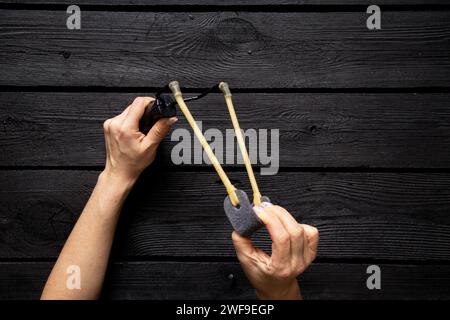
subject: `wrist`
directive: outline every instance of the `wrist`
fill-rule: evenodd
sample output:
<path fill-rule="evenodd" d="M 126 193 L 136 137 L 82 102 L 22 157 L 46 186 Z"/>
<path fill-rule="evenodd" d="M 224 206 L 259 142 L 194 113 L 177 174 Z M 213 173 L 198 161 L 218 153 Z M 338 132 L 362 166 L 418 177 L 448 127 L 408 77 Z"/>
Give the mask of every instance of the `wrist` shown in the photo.
<path fill-rule="evenodd" d="M 123 204 L 134 183 L 131 179 L 125 179 L 112 173 L 112 172 L 106 169 L 99 174 L 99 175 L 94 189 L 82 215 L 94 215 L 98 221 L 102 221 L 108 223 L 112 222 L 116 223 Z"/>
<path fill-rule="evenodd" d="M 120 196 L 122 193 L 125 197 L 132 188 L 137 179 L 130 177 L 126 177 L 115 173 L 107 169 L 106 169 L 100 173 L 97 184 L 105 187 L 110 192 L 115 196 Z"/>
<path fill-rule="evenodd" d="M 295 279 L 293 282 L 281 290 L 270 290 L 267 292 L 263 292 L 256 290 L 256 293 L 259 299 L 264 300 L 301 300 L 302 298 L 297 280 Z"/>

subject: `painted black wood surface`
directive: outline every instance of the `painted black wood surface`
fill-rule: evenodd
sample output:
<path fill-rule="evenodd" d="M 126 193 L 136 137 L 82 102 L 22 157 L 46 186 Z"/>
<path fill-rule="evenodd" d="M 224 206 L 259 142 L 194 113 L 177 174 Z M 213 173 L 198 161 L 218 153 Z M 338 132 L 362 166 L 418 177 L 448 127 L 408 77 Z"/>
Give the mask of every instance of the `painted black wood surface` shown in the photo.
<path fill-rule="evenodd" d="M 270 193 L 272 201 L 284 204 L 300 221 L 317 225 L 321 232 L 319 258 L 415 260 L 420 261 L 440 261 L 450 258 L 450 217 L 447 212 L 450 201 L 450 175 L 442 173 L 359 173 L 283 172 L 276 175 L 259 179 L 261 191 Z M 232 230 L 223 212 L 222 202 L 226 194 L 215 172 L 149 171 L 143 175 L 123 212 L 123 223 L 119 229 L 120 240 L 116 252 L 120 257 L 191 257 L 235 257 L 230 238 Z M 2 173 L 0 199 L 3 205 L 0 212 L 4 239 L 0 245 L 0 253 L 2 258 L 21 258 L 56 257 L 96 181 L 99 171 L 59 170 L 9 170 Z M 234 171 L 230 177 L 238 188 L 249 189 L 246 174 Z M 266 234 L 262 232 L 255 236 L 255 241 L 267 248 L 268 240 Z"/>
<path fill-rule="evenodd" d="M 117 262 L 111 265 L 104 290 L 103 297 L 107 299 L 185 299 L 189 297 L 193 299 L 255 299 L 255 295 L 237 262 L 174 262 L 154 261 L 152 262 Z M 365 272 L 368 264 L 316 263 L 299 278 L 306 299 L 325 299 L 329 300 L 342 299 L 446 299 L 450 293 L 448 284 L 450 276 L 447 267 L 440 265 L 413 265 L 379 264 L 383 271 L 384 283 L 383 290 L 370 291 L 365 288 Z M 0 280 L 6 286 L 20 292 L 23 299 L 37 299 L 52 266 L 50 262 L 19 262 L 0 263 Z M 19 295 L 11 289 L 1 294 L 3 298 L 15 299 Z"/>
<path fill-rule="evenodd" d="M 379 1 L 382 6 L 382 31 L 368 31 L 366 25 L 365 0 L 296 0 L 222 1 L 218 7 L 216 1 L 79 0 L 82 10 L 82 30 L 70 31 L 65 27 L 65 0 L 34 0 L 10 1 L 0 2 L 0 299 L 37 299 L 54 261 L 94 186 L 104 160 L 102 122 L 122 110 L 136 95 L 149 95 L 168 81 L 177 78 L 191 95 L 222 79 L 230 82 L 242 128 L 280 129 L 280 172 L 273 176 L 257 176 L 262 191 L 289 210 L 300 220 L 318 227 L 321 234 L 318 260 L 300 279 L 305 299 L 450 299 L 450 13 L 448 1 L 401 0 Z M 156 163 L 144 173 L 126 203 L 119 227 L 104 291 L 106 299 L 231 298 L 255 298 L 236 260 L 230 237 L 232 231 L 222 211 L 224 190 L 213 170 L 205 165 L 172 165 L 169 156 L 174 143 L 168 137 L 163 143 Z M 230 129 L 229 117 L 221 95 L 212 95 L 190 106 L 194 113 L 206 128 Z M 382 291 L 366 289 L 366 268 L 375 263 L 382 269 Z M 249 184 L 242 165 L 226 166 L 235 185 L 249 191 Z M 266 232 L 258 232 L 254 242 L 267 250 L 269 245 Z M 188 128 L 182 115 L 177 127 Z"/>
<path fill-rule="evenodd" d="M 376 33 L 366 28 L 367 13 L 357 12 L 216 12 L 149 12 L 87 11 L 83 13 L 82 31 L 68 30 L 62 21 L 61 10 L 0 10 L 0 26 L 2 30 L 0 60 L 0 85 L 7 85 L 139 87 L 160 86 L 176 78 L 186 87 L 208 87 L 210 83 L 226 80 L 235 88 L 380 88 L 449 86 L 450 19 L 448 11 L 428 11 L 386 12 L 383 16 L 383 32 Z"/>
<path fill-rule="evenodd" d="M 450 154 L 447 149 L 450 144 L 450 94 L 446 93 L 292 93 L 234 93 L 234 99 L 242 129 L 258 129 L 263 128 L 280 130 L 280 166 L 292 168 L 317 167 L 446 168 L 450 166 Z M 121 112 L 122 107 L 132 102 L 134 96 L 152 94 L 152 92 L 124 93 L 60 92 L 0 92 L 0 102 L 3 112 L 0 116 L 3 129 L 0 133 L 0 141 L 4 151 L 0 155 L 0 166 L 101 166 L 104 162 L 104 145 L 102 133 L 102 121 Z M 232 127 L 226 106 L 221 95 L 215 94 L 191 104 L 192 113 L 202 122 L 204 129 L 217 128 L 223 131 Z M 162 151 L 164 157 L 169 158 L 173 147 L 177 142 L 168 137 L 165 142 L 166 146 Z M 191 130 L 181 113 L 177 127 Z"/>
<path fill-rule="evenodd" d="M 204 5 L 225 7 L 228 6 L 269 6 L 292 5 L 302 6 L 311 5 L 354 5 L 367 6 L 373 4 L 373 2 L 365 0 L 284 0 L 227 0 L 225 1 L 203 0 L 120 0 L 80 0 L 76 2 L 81 5 L 132 5 L 155 6 L 167 5 L 182 6 L 206 6 Z M 379 0 L 376 4 L 381 5 L 445 5 L 449 4 L 447 0 Z M 0 0 L 1 4 L 68 4 L 66 5 L 74 4 L 69 0 Z"/>

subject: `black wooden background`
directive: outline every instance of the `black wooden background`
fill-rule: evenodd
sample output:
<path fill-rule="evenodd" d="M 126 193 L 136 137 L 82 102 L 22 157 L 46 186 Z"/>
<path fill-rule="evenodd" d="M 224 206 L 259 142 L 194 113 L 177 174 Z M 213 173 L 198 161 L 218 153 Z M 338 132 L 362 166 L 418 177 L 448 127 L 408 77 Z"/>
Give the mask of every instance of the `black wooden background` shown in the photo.
<path fill-rule="evenodd" d="M 258 176 L 262 191 L 296 215 L 299 220 L 319 227 L 321 236 L 318 260 L 300 279 L 305 299 L 387 299 L 450 298 L 450 67 L 450 0 L 378 0 L 382 10 L 382 30 L 370 31 L 366 28 L 366 0 L 231 0 L 218 2 L 211 0 L 77 0 L 81 8 L 82 30 L 66 29 L 66 7 L 73 1 L 51 0 L 0 0 L 0 299 L 37 299 L 57 255 L 84 205 L 104 164 L 102 121 L 120 112 L 136 95 L 149 94 L 172 79 L 180 80 L 185 92 L 196 93 L 221 80 L 228 81 L 235 95 L 235 104 L 243 128 L 280 128 L 280 173 L 274 176 Z M 208 298 L 250 298 L 255 296 L 238 265 L 230 238 L 231 230 L 221 207 L 225 192 L 213 169 L 205 165 L 175 166 L 170 163 L 171 139 L 162 144 L 157 163 L 143 175 L 124 208 L 104 292 L 105 297 L 125 299 Z M 191 106 L 194 113 L 207 127 L 231 128 L 222 95 L 212 95 Z M 382 290 L 366 289 L 366 268 L 373 263 L 382 267 Z M 242 166 L 226 168 L 236 186 L 249 191 L 248 179 Z M 260 231 L 254 242 L 267 249 L 269 244 L 266 233 Z M 177 127 L 188 127 L 182 115 Z"/>

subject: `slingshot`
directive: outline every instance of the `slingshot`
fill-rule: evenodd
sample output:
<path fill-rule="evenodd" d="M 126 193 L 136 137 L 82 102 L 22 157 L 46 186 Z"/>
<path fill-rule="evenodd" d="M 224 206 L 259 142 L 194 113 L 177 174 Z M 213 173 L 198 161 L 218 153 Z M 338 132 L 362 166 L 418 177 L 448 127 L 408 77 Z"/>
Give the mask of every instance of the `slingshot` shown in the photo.
<path fill-rule="evenodd" d="M 242 190 L 236 189 L 227 176 L 203 134 L 199 128 L 185 102 L 199 99 L 205 96 L 217 88 L 221 90 L 224 96 L 232 122 L 235 133 L 242 156 L 251 185 L 253 193 L 253 205 L 257 206 L 264 202 L 270 202 L 269 198 L 262 196 L 259 190 L 245 144 L 240 127 L 232 101 L 232 95 L 226 82 L 222 82 L 203 93 L 197 96 L 188 98 L 183 98 L 178 81 L 173 81 L 167 86 L 172 92 L 176 102 L 166 102 L 167 109 L 172 110 L 177 103 L 181 110 L 209 158 L 212 164 L 226 189 L 227 195 L 224 201 L 224 209 L 226 214 L 234 229 L 242 236 L 249 236 L 260 227 L 262 223 L 253 211 L 253 207 L 246 193 Z M 162 101 L 160 96 L 164 88 L 155 95 L 158 100 Z"/>

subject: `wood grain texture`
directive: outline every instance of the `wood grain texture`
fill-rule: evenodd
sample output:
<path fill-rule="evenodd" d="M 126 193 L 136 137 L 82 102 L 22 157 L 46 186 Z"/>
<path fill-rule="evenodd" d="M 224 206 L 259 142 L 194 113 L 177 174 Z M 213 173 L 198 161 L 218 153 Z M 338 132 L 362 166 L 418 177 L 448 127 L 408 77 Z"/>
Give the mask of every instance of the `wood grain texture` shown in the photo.
<path fill-rule="evenodd" d="M 134 87 L 161 86 L 176 78 L 185 87 L 206 87 L 223 80 L 229 81 L 233 87 L 248 88 L 357 88 L 378 87 L 383 88 L 436 86 L 445 87 L 450 86 L 450 11 L 384 12 L 382 30 L 374 32 L 366 29 L 366 12 L 308 12 L 286 13 L 256 12 L 124 12 L 83 11 L 82 30 L 68 30 L 65 25 L 66 13 L 61 11 L 19 10 L 0 10 L 0 85 L 44 86 L 83 86 Z"/>
<path fill-rule="evenodd" d="M 260 6 L 299 5 L 372 5 L 373 2 L 366 0 L 279 0 L 228 0 L 219 2 L 212 0 L 78 0 L 77 5 L 134 5 L 157 6 L 163 5 L 166 6 L 170 5 L 177 6 L 199 6 L 207 5 L 218 6 L 216 5 L 225 6 L 231 5 Z M 445 5 L 449 4 L 448 0 L 378 0 L 376 5 Z M 64 4 L 71 5 L 73 1 L 69 0 L 0 0 L 0 3 L 13 4 Z"/>
<path fill-rule="evenodd" d="M 0 299 L 37 299 L 56 258 L 87 200 L 100 172 L 95 169 L 105 162 L 102 121 L 120 112 L 141 89 L 160 86 L 177 78 L 185 88 L 203 88 L 223 79 L 244 92 L 233 95 L 242 128 L 280 129 L 280 174 L 273 176 L 257 176 L 263 194 L 287 208 L 299 221 L 317 226 L 320 231 L 319 259 L 300 279 L 305 299 L 450 299 L 450 172 L 450 96 L 450 13 L 448 0 L 381 0 L 376 3 L 382 6 L 382 31 L 367 31 L 364 0 L 228 0 L 221 2 L 206 0 L 81 0 L 82 30 L 72 31 L 66 28 L 65 0 L 0 0 L 0 211 Z M 156 164 L 144 173 L 124 205 L 104 289 L 105 299 L 253 299 L 255 295 L 235 258 L 230 227 L 221 207 L 226 193 L 215 173 L 202 164 L 175 167 L 169 158 L 174 143 L 168 137 L 161 147 Z M 230 129 L 229 117 L 220 95 L 212 95 L 190 107 L 206 128 Z M 372 291 L 366 289 L 368 263 L 380 264 L 382 272 L 382 290 Z M 249 191 L 249 182 L 242 169 L 233 168 L 230 178 L 237 187 Z M 269 251 L 270 241 L 263 229 L 252 238 L 257 246 Z M 177 128 L 187 128 L 185 119 L 181 115 Z M 409 167 L 424 173 L 405 173 Z M 31 86 L 23 92 L 13 86 Z M 399 93 L 412 91 L 448 93 Z M 305 168 L 314 168 L 313 172 L 300 172 Z"/>
<path fill-rule="evenodd" d="M 279 150 L 279 167 L 379 167 L 450 168 L 450 94 L 372 94 L 302 93 L 280 94 L 243 93 L 234 95 L 235 106 L 243 129 L 280 129 Z M 153 93 L 83 93 L 0 92 L 0 166 L 102 166 L 105 160 L 102 121 L 118 114 L 138 95 L 148 95 Z M 203 122 L 203 129 L 217 128 L 224 133 L 233 127 L 221 94 L 214 94 L 190 105 L 195 118 Z M 180 142 L 178 138 L 172 142 L 169 135 L 164 142 L 160 151 L 167 166 L 173 166 L 171 155 L 174 146 Z M 176 128 L 184 128 L 192 132 L 181 113 Z M 193 160 L 185 166 L 207 166 L 203 164 L 193 164 Z M 192 133 L 191 145 L 194 150 L 194 138 Z M 261 157 L 257 162 L 261 166 Z"/>
<path fill-rule="evenodd" d="M 419 174 L 407 173 L 296 173 L 290 172 L 271 177 L 259 177 L 261 191 L 294 214 L 299 221 L 317 226 L 321 234 L 319 253 L 319 258 L 417 260 L 450 260 L 450 217 L 447 212 L 450 202 L 450 175 L 442 173 Z M 166 172 L 155 166 L 144 174 L 129 197 L 119 224 L 114 254 L 121 257 L 234 257 L 235 253 L 231 241 L 231 228 L 223 212 L 222 203 L 226 192 L 214 172 Z M 85 203 L 96 180 L 98 171 L 63 171 L 55 170 L 21 171 L 0 171 L 0 258 L 35 258 L 56 257 Z M 237 187 L 248 191 L 249 185 L 246 175 L 239 172 L 234 172 L 229 176 Z M 269 249 L 269 239 L 265 231 L 259 231 L 254 238 L 255 243 L 265 249 Z"/>
<path fill-rule="evenodd" d="M 123 262 L 111 264 L 104 288 L 104 299 L 138 300 L 143 299 L 255 299 L 254 292 L 244 275 L 239 264 L 232 262 L 161 262 Z M 446 265 L 401 265 L 381 264 L 382 282 L 382 290 L 367 290 L 366 285 L 368 264 L 340 264 L 316 263 L 299 278 L 304 298 L 309 300 L 326 299 L 448 299 L 450 295 L 450 267 Z M 1 262 L 0 267 L 0 299 L 38 299 L 53 264 L 48 262 L 27 262 L 21 263 Z"/>

